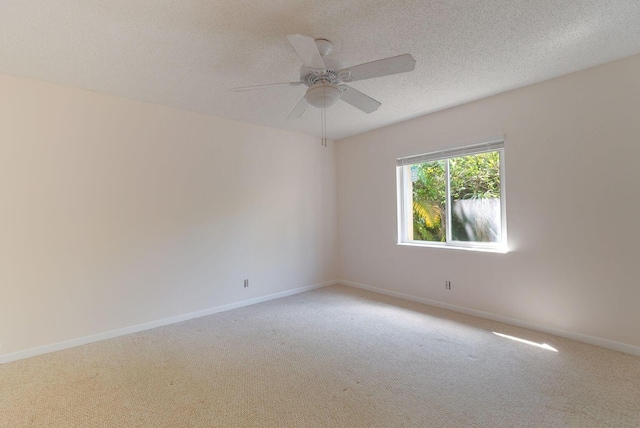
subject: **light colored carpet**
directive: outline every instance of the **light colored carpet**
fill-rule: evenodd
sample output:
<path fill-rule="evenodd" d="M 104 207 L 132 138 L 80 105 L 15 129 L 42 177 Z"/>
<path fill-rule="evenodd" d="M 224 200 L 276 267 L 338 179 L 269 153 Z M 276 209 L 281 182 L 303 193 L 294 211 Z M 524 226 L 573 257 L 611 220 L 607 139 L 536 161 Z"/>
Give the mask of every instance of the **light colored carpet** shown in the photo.
<path fill-rule="evenodd" d="M 341 286 L 334 286 L 177 324 L 0 366 L 0 426 L 5 427 L 41 426 L 64 427 L 450 427 L 640 427 L 640 358 L 548 335 Z M 494 331 L 553 346 L 556 352 L 495 336 Z"/>

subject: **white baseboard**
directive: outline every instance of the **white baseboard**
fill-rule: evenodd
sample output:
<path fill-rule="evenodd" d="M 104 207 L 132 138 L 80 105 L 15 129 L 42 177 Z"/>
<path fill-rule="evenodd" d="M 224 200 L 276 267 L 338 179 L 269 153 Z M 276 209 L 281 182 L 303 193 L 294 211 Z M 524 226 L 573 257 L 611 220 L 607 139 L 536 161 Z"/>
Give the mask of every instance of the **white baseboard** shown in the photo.
<path fill-rule="evenodd" d="M 335 284 L 337 284 L 337 280 L 325 282 L 298 288 L 228 304 L 180 315 L 145 323 L 87 336 L 6 354 L 0 356 L 0 364 L 3 364 L 22 359 L 75 347 L 103 340 L 151 329 L 218 313 L 263 302 L 293 295 Z"/>
<path fill-rule="evenodd" d="M 397 292 L 387 290 L 367 285 L 339 279 L 336 283 L 385 295 L 441 308 L 482 318 L 500 322 L 511 325 L 554 335 L 601 347 L 634 355 L 640 356 L 640 347 L 610 340 L 596 337 L 573 332 L 555 329 L 506 317 L 472 309 Z"/>
<path fill-rule="evenodd" d="M 632 345 L 572 332 L 550 328 L 490 313 L 401 293 L 345 280 L 337 280 L 320 283 L 220 306 L 154 321 L 74 339 L 2 355 L 0 355 L 0 365 L 14 361 L 83 345 L 172 324 L 218 313 L 263 302 L 293 295 L 335 284 L 340 284 L 402 299 L 458 312 L 558 336 L 626 353 L 640 356 L 640 347 Z"/>

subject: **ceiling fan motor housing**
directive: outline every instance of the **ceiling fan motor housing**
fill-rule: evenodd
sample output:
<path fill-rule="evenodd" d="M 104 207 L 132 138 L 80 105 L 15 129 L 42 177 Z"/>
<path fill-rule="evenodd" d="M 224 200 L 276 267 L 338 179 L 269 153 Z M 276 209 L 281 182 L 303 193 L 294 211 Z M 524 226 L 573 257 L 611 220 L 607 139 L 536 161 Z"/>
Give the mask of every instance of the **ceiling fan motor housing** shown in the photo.
<path fill-rule="evenodd" d="M 324 80 L 336 84 L 341 83 L 342 79 L 339 75 L 339 71 L 341 70 L 341 63 L 335 59 L 325 57 L 323 60 L 326 70 L 321 70 L 323 71 L 308 68 L 303 65 L 300 69 L 300 80 L 310 87 L 316 83 Z"/>

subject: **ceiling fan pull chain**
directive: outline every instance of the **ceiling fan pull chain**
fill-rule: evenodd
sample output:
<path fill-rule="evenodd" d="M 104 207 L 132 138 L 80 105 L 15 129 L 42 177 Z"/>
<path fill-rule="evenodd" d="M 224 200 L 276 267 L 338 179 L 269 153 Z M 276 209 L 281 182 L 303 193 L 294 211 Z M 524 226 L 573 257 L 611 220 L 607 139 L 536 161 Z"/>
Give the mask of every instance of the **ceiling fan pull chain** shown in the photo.
<path fill-rule="evenodd" d="M 323 88 L 323 106 L 321 114 L 321 118 L 322 124 L 321 122 L 322 138 L 322 146 L 326 147 L 327 146 L 326 139 L 326 85 L 324 85 Z"/>
<path fill-rule="evenodd" d="M 321 145 L 324 146 L 325 131 L 324 127 L 325 103 L 325 99 L 324 101 L 325 95 L 325 89 L 323 85 L 323 105 L 321 109 Z"/>
<path fill-rule="evenodd" d="M 326 128 L 326 108 L 324 111 L 323 121 L 323 125 L 324 133 L 323 131 L 324 137 L 324 146 L 327 147 L 327 143 Z"/>
<path fill-rule="evenodd" d="M 322 135 L 321 138 L 321 142 L 322 146 L 327 146 L 326 139 L 326 109 L 322 107 L 321 112 L 321 131 Z"/>

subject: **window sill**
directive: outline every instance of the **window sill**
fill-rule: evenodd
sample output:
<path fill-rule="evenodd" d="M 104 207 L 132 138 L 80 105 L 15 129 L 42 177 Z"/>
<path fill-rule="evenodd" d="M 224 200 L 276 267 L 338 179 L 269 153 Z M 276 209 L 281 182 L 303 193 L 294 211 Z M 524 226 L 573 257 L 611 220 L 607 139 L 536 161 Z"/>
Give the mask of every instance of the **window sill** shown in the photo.
<path fill-rule="evenodd" d="M 486 247 L 480 246 L 471 246 L 440 243 L 412 242 L 400 242 L 396 244 L 399 246 L 418 247 L 434 248 L 454 250 L 473 251 L 477 252 L 504 253 L 508 252 L 507 246 Z"/>

